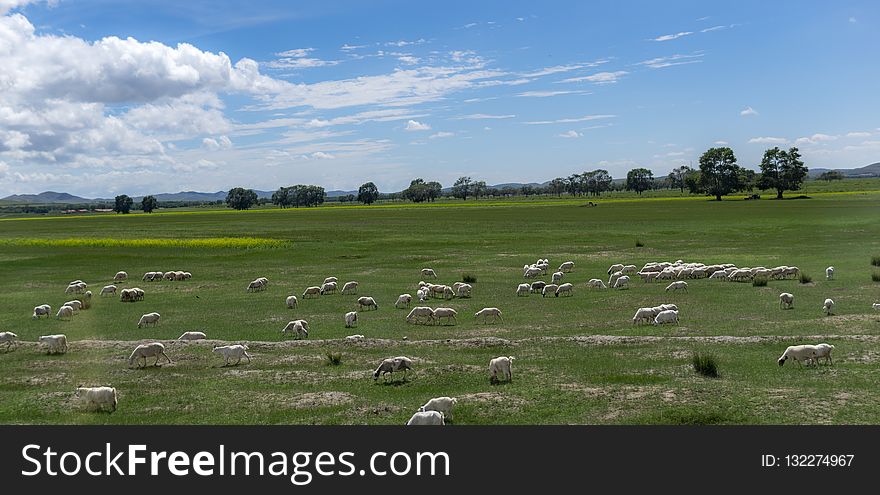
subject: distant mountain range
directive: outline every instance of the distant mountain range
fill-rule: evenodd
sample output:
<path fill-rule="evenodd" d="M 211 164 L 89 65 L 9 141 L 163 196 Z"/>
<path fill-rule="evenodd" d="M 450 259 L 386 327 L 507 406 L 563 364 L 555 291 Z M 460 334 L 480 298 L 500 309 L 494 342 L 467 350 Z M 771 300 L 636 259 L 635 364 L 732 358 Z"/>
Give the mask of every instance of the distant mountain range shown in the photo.
<path fill-rule="evenodd" d="M 100 202 L 113 203 L 114 199 L 99 198 L 93 199 L 85 198 L 65 193 L 48 191 L 37 194 L 29 194 L 13 195 L 0 199 L 0 203 L 15 204 L 76 204 Z M 218 191 L 213 193 L 192 191 L 181 191 L 183 192 L 153 194 L 159 202 L 184 201 L 201 201 L 208 202 L 225 200 L 227 191 Z M 849 178 L 880 177 L 880 161 L 863 167 L 852 169 L 834 169 Z M 504 183 L 487 186 L 490 188 L 501 189 L 507 187 L 517 188 L 527 185 L 535 187 L 548 185 L 549 181 L 541 183 Z M 325 193 L 328 198 L 333 198 L 350 194 L 357 196 L 357 191 L 332 190 Z M 809 177 L 814 178 L 833 169 L 818 168 L 809 170 Z M 273 191 L 254 190 L 259 198 L 271 198 Z M 143 196 L 136 196 L 132 198 L 135 202 L 140 202 Z M 450 192 L 451 186 L 443 189 L 444 194 Z M 614 181 L 622 181 L 626 179 L 619 178 Z"/>

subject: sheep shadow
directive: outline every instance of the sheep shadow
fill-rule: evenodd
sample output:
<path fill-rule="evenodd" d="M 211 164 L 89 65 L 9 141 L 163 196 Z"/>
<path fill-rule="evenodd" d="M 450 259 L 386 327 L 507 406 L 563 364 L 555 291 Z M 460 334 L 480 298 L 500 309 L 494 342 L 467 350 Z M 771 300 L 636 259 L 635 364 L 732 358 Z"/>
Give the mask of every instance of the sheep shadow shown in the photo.
<path fill-rule="evenodd" d="M 376 382 L 377 385 L 388 386 L 398 387 L 401 386 L 408 384 L 411 380 L 405 378 L 401 380 L 394 380 L 388 381 Z"/>

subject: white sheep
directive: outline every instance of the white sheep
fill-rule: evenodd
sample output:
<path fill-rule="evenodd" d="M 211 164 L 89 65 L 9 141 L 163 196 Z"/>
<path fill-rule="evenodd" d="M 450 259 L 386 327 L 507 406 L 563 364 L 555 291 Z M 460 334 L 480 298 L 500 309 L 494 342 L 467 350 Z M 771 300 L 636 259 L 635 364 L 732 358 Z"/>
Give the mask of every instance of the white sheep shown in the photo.
<path fill-rule="evenodd" d="M 120 271 L 115 274 L 114 278 L 114 282 L 118 282 L 125 281 L 128 277 L 128 273 L 124 271 Z"/>
<path fill-rule="evenodd" d="M 563 272 L 570 272 L 573 270 L 574 266 L 574 262 L 572 261 L 568 261 L 563 263 L 559 266 L 558 271 Z"/>
<path fill-rule="evenodd" d="M 68 347 L 66 335 L 62 334 L 41 336 L 37 339 L 41 343 L 46 344 L 47 348 L 47 354 L 62 354 L 67 352 Z"/>
<path fill-rule="evenodd" d="M 68 306 L 72 308 L 74 312 L 78 312 L 79 311 L 83 308 L 83 304 L 81 301 L 77 300 L 71 300 L 73 301 L 68 301 L 63 304 L 63 306 Z"/>
<path fill-rule="evenodd" d="M 68 318 L 73 317 L 74 311 L 72 307 L 64 305 L 65 306 L 61 306 L 56 314 L 56 319 Z"/>
<path fill-rule="evenodd" d="M 160 314 L 156 312 L 152 312 L 143 315 L 139 320 L 138 324 L 138 328 L 142 328 L 149 325 L 155 326 L 158 325 L 160 318 Z"/>
<path fill-rule="evenodd" d="M 436 279 L 438 277 L 437 276 L 434 270 L 430 268 L 423 268 L 421 271 L 421 276 L 424 277 L 431 277 Z"/>
<path fill-rule="evenodd" d="M 291 295 L 286 298 L 286 305 L 288 309 L 298 308 L 297 307 L 298 303 L 298 299 L 295 295 Z"/>
<path fill-rule="evenodd" d="M 407 293 L 399 295 L 399 296 L 394 304 L 395 308 L 408 307 L 413 299 L 412 295 Z"/>
<path fill-rule="evenodd" d="M 150 272 L 145 272 L 145 273 L 142 278 L 142 281 L 153 281 L 156 276 L 157 272 L 149 271 Z M 163 275 L 160 275 L 160 279 L 161 277 Z"/>
<path fill-rule="evenodd" d="M 493 323 L 497 319 L 503 322 L 502 313 L 500 309 L 493 307 L 488 307 L 482 309 L 474 314 L 474 318 L 484 318 L 484 323 L 491 315 Z"/>
<path fill-rule="evenodd" d="M 555 292 L 555 296 L 558 297 L 562 294 L 568 295 L 569 296 L 573 295 L 573 284 L 569 283 L 566 283 L 559 285 Z"/>
<path fill-rule="evenodd" d="M 358 334 L 353 334 L 355 335 L 350 335 L 345 337 L 346 342 L 347 341 L 357 341 L 365 339 L 364 335 Z"/>
<path fill-rule="evenodd" d="M 345 324 L 346 328 L 351 328 L 357 324 L 358 316 L 358 312 L 352 311 L 345 314 Z"/>
<path fill-rule="evenodd" d="M 628 284 L 630 279 L 628 275 L 622 275 L 615 281 L 612 287 L 612 288 L 619 289 L 624 289 L 628 288 Z"/>
<path fill-rule="evenodd" d="M 511 356 L 503 356 L 491 359 L 489 365 L 490 377 L 490 382 L 495 383 L 502 381 L 512 381 L 512 362 L 515 358 Z M 498 378 L 499 372 L 501 375 L 501 379 Z"/>
<path fill-rule="evenodd" d="M 337 283 L 335 282 L 327 282 L 322 285 L 320 290 L 322 295 L 329 293 L 336 293 L 337 289 Z"/>
<path fill-rule="evenodd" d="M 605 289 L 607 288 L 604 282 L 600 279 L 596 279 L 594 278 L 589 281 L 587 285 L 589 286 L 587 287 L 594 288 Z"/>
<path fill-rule="evenodd" d="M 45 304 L 34 307 L 32 319 L 39 319 L 40 316 L 46 316 L 48 320 L 49 316 L 50 317 L 52 309 L 48 304 Z"/>
<path fill-rule="evenodd" d="M 611 274 L 608 281 L 608 286 L 613 288 L 614 285 L 617 279 L 625 275 L 620 271 L 616 271 Z"/>
<path fill-rule="evenodd" d="M 528 296 L 531 291 L 531 285 L 527 283 L 522 283 L 524 284 L 519 284 L 516 290 L 516 295 L 519 296 Z"/>
<path fill-rule="evenodd" d="M 787 347 L 783 354 L 777 361 L 779 366 L 783 366 L 787 359 L 791 358 L 795 360 L 800 366 L 802 361 L 809 363 L 817 358 L 818 350 L 816 346 L 812 345 L 797 345 Z"/>
<path fill-rule="evenodd" d="M 551 279 L 551 283 L 556 284 L 560 283 L 564 277 L 564 273 L 560 271 L 558 271 L 553 273 Z"/>
<path fill-rule="evenodd" d="M 830 344 L 825 343 L 821 343 L 816 345 L 817 352 L 815 358 L 818 366 L 818 359 L 825 358 L 827 364 L 833 365 L 833 362 L 831 354 L 835 346 Z"/>
<path fill-rule="evenodd" d="M 832 299 L 828 298 L 829 299 L 825 299 L 823 306 L 823 310 L 827 316 L 833 315 L 833 312 L 834 302 Z"/>
<path fill-rule="evenodd" d="M 306 288 L 302 295 L 302 296 L 305 300 L 308 296 L 312 296 L 313 297 L 318 296 L 322 294 L 321 289 L 321 287 L 313 286 L 311 286 Z"/>
<path fill-rule="evenodd" d="M 419 408 L 419 412 L 434 411 L 442 413 L 444 418 L 448 419 L 452 419 L 452 410 L 457 402 L 456 398 L 443 396 L 445 397 L 441 397 L 433 398 Z"/>
<path fill-rule="evenodd" d="M 546 285 L 547 285 L 546 282 L 542 281 L 536 281 L 531 283 L 530 288 L 531 286 L 531 292 L 534 293 L 541 293 Z"/>
<path fill-rule="evenodd" d="M 337 283 L 339 278 L 332 276 L 324 279 L 323 284 L 330 283 Z"/>
<path fill-rule="evenodd" d="M 266 289 L 265 285 L 262 281 L 258 280 L 254 280 L 247 285 L 246 292 L 253 292 L 262 291 Z"/>
<path fill-rule="evenodd" d="M 650 323 L 660 311 L 654 311 L 660 308 L 644 307 L 638 309 L 632 319 L 632 324 L 637 324 L 643 322 Z"/>
<path fill-rule="evenodd" d="M 623 264 L 614 264 L 609 267 L 607 274 L 611 275 L 613 273 L 621 270 L 625 267 L 624 266 Z"/>
<path fill-rule="evenodd" d="M 780 304 L 783 309 L 793 309 L 793 302 L 794 296 L 790 293 L 780 293 L 779 296 Z"/>
<path fill-rule="evenodd" d="M 187 331 L 182 334 L 177 340 L 182 341 L 203 340 L 207 338 L 206 334 L 202 332 L 196 331 Z"/>
<path fill-rule="evenodd" d="M 285 334 L 288 333 L 293 333 L 296 339 L 308 338 L 308 330 L 307 325 L 302 324 L 304 320 L 295 320 L 290 322 L 280 331 Z"/>
<path fill-rule="evenodd" d="M 873 309 L 879 311 L 880 311 L 880 303 L 873 303 L 872 306 Z"/>
<path fill-rule="evenodd" d="M 0 344 L 6 343 L 6 349 L 7 353 L 11 347 L 17 346 L 18 335 L 12 332 L 6 331 L 0 333 Z"/>
<path fill-rule="evenodd" d="M 112 387 L 77 387 L 75 394 L 76 397 L 86 402 L 86 407 L 90 410 L 103 411 L 105 407 L 109 407 L 109 412 L 112 413 L 117 410 L 118 401 L 118 397 L 116 389 Z"/>
<path fill-rule="evenodd" d="M 541 268 L 535 267 L 528 267 L 524 272 L 524 278 L 533 278 L 543 274 L 544 272 Z"/>
<path fill-rule="evenodd" d="M 357 281 L 350 281 L 345 283 L 342 289 L 341 294 L 357 294 L 358 289 L 358 285 L 359 285 Z"/>
<path fill-rule="evenodd" d="M 430 295 L 430 290 L 426 287 L 422 287 L 424 288 L 420 288 L 417 292 L 417 295 L 419 302 L 423 302 L 427 301 Z"/>
<path fill-rule="evenodd" d="M 463 298 L 471 298 L 472 287 L 470 284 L 464 283 L 460 283 L 457 288 L 454 288 L 455 293 L 456 297 Z"/>
<path fill-rule="evenodd" d="M 378 305 L 372 297 L 365 296 L 358 298 L 357 302 L 359 311 L 365 308 L 373 308 L 374 310 L 378 310 Z"/>
<path fill-rule="evenodd" d="M 724 280 L 728 278 L 728 276 L 726 272 L 722 270 L 720 270 L 713 272 L 709 277 L 709 279 L 720 280 Z"/>
<path fill-rule="evenodd" d="M 675 291 L 680 290 L 684 290 L 687 294 L 688 290 L 688 286 L 687 282 L 681 281 L 673 282 L 666 287 L 665 292 L 669 292 L 671 290 Z"/>
<path fill-rule="evenodd" d="M 158 366 L 159 357 L 164 357 L 169 363 L 173 363 L 165 353 L 165 348 L 163 344 L 158 342 L 153 342 L 139 345 L 133 350 L 128 361 L 130 367 L 137 362 L 137 367 L 142 367 L 139 360 L 143 359 L 143 367 L 146 367 L 147 363 L 147 358 L 152 357 L 156 358 L 153 366 Z"/>
<path fill-rule="evenodd" d="M 374 373 L 374 381 L 379 379 L 380 373 L 384 380 L 389 372 L 393 381 L 393 373 L 399 371 L 403 371 L 404 375 L 403 380 L 406 380 L 407 371 L 412 369 L 413 360 L 405 356 L 399 356 L 397 357 L 384 359 L 377 368 Z"/>
<path fill-rule="evenodd" d="M 624 267 L 619 270 L 624 274 L 629 275 L 637 273 L 638 269 L 637 269 L 636 265 L 625 265 Z"/>
<path fill-rule="evenodd" d="M 111 295 L 115 296 L 117 291 L 117 286 L 115 285 L 107 285 L 102 288 L 100 292 L 100 296 Z"/>
<path fill-rule="evenodd" d="M 440 323 L 440 318 L 446 318 L 448 324 L 451 320 L 455 325 L 457 322 L 456 317 L 457 311 L 451 308 L 440 307 L 435 309 L 434 310 L 433 317 L 436 319 L 438 324 Z"/>
<path fill-rule="evenodd" d="M 217 346 L 213 348 L 212 352 L 220 354 L 225 358 L 225 362 L 224 367 L 229 365 L 230 359 L 237 358 L 237 359 L 234 365 L 239 365 L 242 356 L 246 357 L 249 364 L 251 360 L 249 354 L 246 352 L 248 348 L 246 345 L 236 344 L 235 345 Z"/>
<path fill-rule="evenodd" d="M 542 292 L 542 297 L 545 297 L 550 294 L 554 294 L 555 295 L 557 288 L 558 290 L 558 285 L 554 284 L 548 284 L 543 287 Z"/>
<path fill-rule="evenodd" d="M 443 412 L 433 411 L 419 411 L 413 414 L 411 418 L 407 421 L 406 426 L 419 425 L 445 425 Z"/>
<path fill-rule="evenodd" d="M 419 318 L 427 318 L 427 322 L 432 322 L 434 318 L 434 311 L 432 308 L 424 306 L 417 306 L 412 309 L 406 318 L 406 323 L 419 323 Z"/>
<path fill-rule="evenodd" d="M 833 280 L 835 270 L 833 266 L 828 266 L 825 271 L 827 280 Z"/>
<path fill-rule="evenodd" d="M 679 323 L 679 316 L 678 311 L 674 310 L 664 310 L 657 314 L 654 319 L 653 324 L 658 325 L 669 323 Z"/>

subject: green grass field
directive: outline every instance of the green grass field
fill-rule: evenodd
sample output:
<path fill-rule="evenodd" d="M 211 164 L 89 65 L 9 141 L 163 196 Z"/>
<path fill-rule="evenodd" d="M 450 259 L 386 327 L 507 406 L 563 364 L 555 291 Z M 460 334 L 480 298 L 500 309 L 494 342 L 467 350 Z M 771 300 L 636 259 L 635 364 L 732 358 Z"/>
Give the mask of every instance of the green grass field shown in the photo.
<path fill-rule="evenodd" d="M 667 424 L 744 423 L 749 424 L 880 423 L 876 388 L 880 380 L 880 315 L 870 305 L 880 301 L 880 283 L 871 281 L 871 256 L 880 255 L 880 193 L 822 194 L 810 200 L 712 202 L 703 200 L 603 201 L 599 207 L 581 207 L 588 200 L 440 204 L 423 207 L 342 207 L 288 210 L 171 212 L 146 215 L 0 219 L 0 330 L 17 332 L 23 344 L 0 357 L 0 423 L 237 424 L 403 424 L 417 407 L 435 395 L 459 397 L 453 424 Z M 689 293 L 664 293 L 665 284 L 633 281 L 629 291 L 591 290 L 584 285 L 591 278 L 606 278 L 609 264 L 680 260 L 748 266 L 795 265 L 813 276 L 813 284 L 772 280 L 767 287 L 703 280 L 690 281 Z M 404 323 L 407 311 L 392 308 L 399 293 L 415 294 L 422 267 L 434 267 L 441 283 L 452 284 L 466 274 L 476 275 L 473 298 L 430 303 L 458 310 L 458 325 L 421 326 Z M 576 284 L 573 298 L 515 297 L 524 264 L 546 257 L 553 267 L 572 259 L 577 266 L 564 280 Z M 300 301 L 298 309 L 287 310 L 283 299 L 331 276 L 360 282 L 359 295 L 374 296 L 381 308 L 361 314 L 357 329 L 344 328 L 343 313 L 356 309 L 356 296 L 331 295 Z M 95 294 L 92 307 L 69 320 L 31 320 L 33 306 L 47 302 L 55 309 L 70 298 L 63 289 L 71 279 L 84 279 Z M 781 368 L 775 362 L 787 345 L 822 341 L 835 344 L 834 365 L 800 369 L 790 362 Z M 86 412 L 72 395 L 79 385 L 114 385 L 120 392 L 119 410 L 112 415 Z M 138 341 L 163 340 L 174 363 L 157 368 L 130 369 L 126 359 Z M 680 306 L 681 325 L 631 325 L 636 308 L 667 302 Z M 374 383 L 371 374 L 382 358 L 409 355 L 416 365 L 406 382 Z M 119 269 L 132 277 L 120 286 L 145 288 L 146 300 L 130 304 L 96 295 Z M 253 362 L 225 368 L 210 347 L 219 341 L 248 343 Z M 488 360 L 499 355 L 515 355 L 513 383 L 489 384 Z M 35 344 L 39 335 L 65 333 L 72 344 L 66 356 L 47 356 Z M 704 378 L 691 369 L 692 352 L 710 352 L 718 358 L 720 379 Z M 190 281 L 142 283 L 144 271 L 187 270 L 194 275 Z M 311 339 L 293 342 L 279 332 L 288 320 L 308 319 Z M 489 305 L 503 310 L 503 324 L 475 323 L 472 313 Z M 211 342 L 180 344 L 172 341 L 186 330 L 205 331 Z M 137 329 L 137 318 L 153 310 L 163 315 L 158 328 Z M 266 292 L 246 293 L 247 283 L 260 275 L 271 280 Z M 781 311 L 777 297 L 783 291 L 795 294 L 794 310 Z M 820 307 L 827 296 L 836 301 L 835 316 L 824 317 Z M 341 366 L 326 365 L 327 352 L 341 352 Z M 342 338 L 356 332 L 368 338 L 360 343 L 345 342 Z M 824 267 L 836 267 L 835 280 L 825 281 Z"/>

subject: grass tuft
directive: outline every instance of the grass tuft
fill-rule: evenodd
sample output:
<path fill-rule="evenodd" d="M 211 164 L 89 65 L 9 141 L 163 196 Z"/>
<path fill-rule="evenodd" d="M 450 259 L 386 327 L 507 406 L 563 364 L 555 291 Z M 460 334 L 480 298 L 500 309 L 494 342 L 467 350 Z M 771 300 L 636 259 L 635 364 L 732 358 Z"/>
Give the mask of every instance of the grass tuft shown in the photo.
<path fill-rule="evenodd" d="M 874 266 L 880 267 L 880 256 L 872 256 L 871 261 L 871 265 Z"/>
<path fill-rule="evenodd" d="M 342 364 L 342 353 L 327 352 L 325 356 L 325 364 L 329 366 L 338 366 Z"/>
<path fill-rule="evenodd" d="M 643 247 L 646 245 L 639 239 L 637 239 L 635 245 L 637 247 Z"/>
<path fill-rule="evenodd" d="M 701 375 L 713 378 L 718 378 L 719 376 L 717 365 L 717 360 L 713 354 L 704 354 L 695 352 L 692 357 L 692 362 L 694 370 Z"/>
<path fill-rule="evenodd" d="M 752 281 L 752 285 L 755 287 L 766 287 L 768 284 L 768 278 L 766 277 L 755 277 Z"/>
<path fill-rule="evenodd" d="M 880 282 L 880 271 L 875 270 L 875 271 L 872 272 L 871 277 L 872 281 L 876 282 Z"/>
<path fill-rule="evenodd" d="M 812 277 L 808 274 L 802 271 L 799 274 L 799 282 L 802 284 L 807 284 L 812 282 Z"/>
<path fill-rule="evenodd" d="M 473 283 L 477 282 L 477 278 L 475 275 L 468 273 L 463 273 L 462 276 L 462 281 L 466 283 Z"/>

